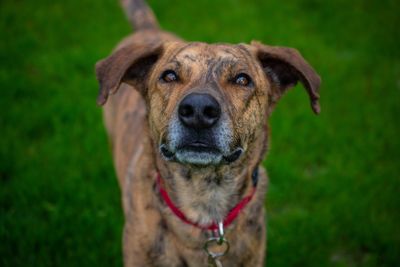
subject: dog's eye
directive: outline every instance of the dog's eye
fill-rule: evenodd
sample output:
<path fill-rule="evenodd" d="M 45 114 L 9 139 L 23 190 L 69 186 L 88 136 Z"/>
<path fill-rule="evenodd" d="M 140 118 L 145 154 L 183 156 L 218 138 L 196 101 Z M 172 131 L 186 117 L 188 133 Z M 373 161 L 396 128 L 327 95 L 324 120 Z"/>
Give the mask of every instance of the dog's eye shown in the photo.
<path fill-rule="evenodd" d="M 244 73 L 240 73 L 242 74 L 239 74 L 235 77 L 233 81 L 234 81 L 234 83 L 240 86 L 249 86 L 252 82 L 251 78 L 246 74 Z"/>
<path fill-rule="evenodd" d="M 163 81 L 167 83 L 170 83 L 178 80 L 178 75 L 172 70 L 167 70 L 163 72 L 160 78 Z"/>

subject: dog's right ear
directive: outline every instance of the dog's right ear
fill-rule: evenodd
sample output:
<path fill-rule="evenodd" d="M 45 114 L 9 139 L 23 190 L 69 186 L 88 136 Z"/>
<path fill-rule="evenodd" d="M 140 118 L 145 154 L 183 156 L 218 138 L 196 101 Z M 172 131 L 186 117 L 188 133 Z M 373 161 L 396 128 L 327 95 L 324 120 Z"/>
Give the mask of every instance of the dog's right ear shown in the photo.
<path fill-rule="evenodd" d="M 108 57 L 96 63 L 95 69 L 100 88 L 97 100 L 98 105 L 104 105 L 106 102 L 109 95 L 115 93 L 123 82 L 130 84 L 143 95 L 145 94 L 147 87 L 146 81 L 150 70 L 161 55 L 163 50 L 161 44 L 143 45 L 131 44 L 131 45 L 121 48 Z"/>

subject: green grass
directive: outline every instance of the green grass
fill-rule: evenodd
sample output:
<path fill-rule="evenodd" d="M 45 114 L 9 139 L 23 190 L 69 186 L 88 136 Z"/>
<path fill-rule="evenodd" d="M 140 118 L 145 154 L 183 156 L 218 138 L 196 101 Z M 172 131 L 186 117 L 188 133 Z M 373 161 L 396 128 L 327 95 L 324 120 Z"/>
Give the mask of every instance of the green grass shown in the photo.
<path fill-rule="evenodd" d="M 395 0 L 368 1 L 280 0 L 259 1 L 255 0 L 153 1 L 151 3 L 163 27 L 187 39 L 211 42 L 248 42 L 254 38 L 269 44 L 297 47 L 321 75 L 323 80 L 321 95 L 322 115 L 313 116 L 305 93 L 299 85 L 282 99 L 271 119 L 272 137 L 270 153 L 265 163 L 271 176 L 266 205 L 268 209 L 268 241 L 267 266 L 291 266 L 400 266 L 400 140 L 399 136 L 400 94 L 400 39 L 398 31 L 400 3 Z M 93 68 L 95 62 L 109 53 L 117 42 L 131 30 L 116 0 L 93 1 L 85 0 L 53 1 L 49 0 L 23 1 L 2 0 L 0 4 L 0 88 L 0 243 L 0 266 L 121 266 L 121 234 L 123 221 L 120 203 L 120 196 L 99 108 L 95 104 L 97 89 Z"/>

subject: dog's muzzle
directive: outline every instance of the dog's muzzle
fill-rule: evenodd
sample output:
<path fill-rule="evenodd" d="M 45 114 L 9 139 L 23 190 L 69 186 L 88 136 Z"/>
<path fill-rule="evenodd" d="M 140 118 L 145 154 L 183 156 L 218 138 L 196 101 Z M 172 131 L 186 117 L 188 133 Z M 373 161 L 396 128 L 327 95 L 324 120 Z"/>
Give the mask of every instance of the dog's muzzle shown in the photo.
<path fill-rule="evenodd" d="M 221 107 L 217 100 L 210 94 L 196 93 L 191 93 L 184 97 L 178 106 L 176 114 L 169 123 L 167 141 L 160 145 L 160 151 L 166 160 L 174 160 L 184 164 L 205 165 L 217 165 L 223 163 L 230 163 L 238 159 L 244 150 L 238 146 L 231 151 L 230 146 L 232 142 L 232 131 L 229 126 L 227 116 L 221 111 Z"/>

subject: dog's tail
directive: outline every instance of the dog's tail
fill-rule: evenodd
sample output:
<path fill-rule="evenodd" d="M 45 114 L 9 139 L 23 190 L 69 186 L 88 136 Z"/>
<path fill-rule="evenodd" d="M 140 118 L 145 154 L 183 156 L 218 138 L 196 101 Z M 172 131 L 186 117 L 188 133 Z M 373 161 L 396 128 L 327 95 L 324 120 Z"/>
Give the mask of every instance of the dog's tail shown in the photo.
<path fill-rule="evenodd" d="M 149 29 L 159 29 L 159 26 L 156 17 L 151 9 L 144 0 L 121 0 L 121 3 L 124 9 L 126 15 L 136 31 L 144 30 Z"/>

